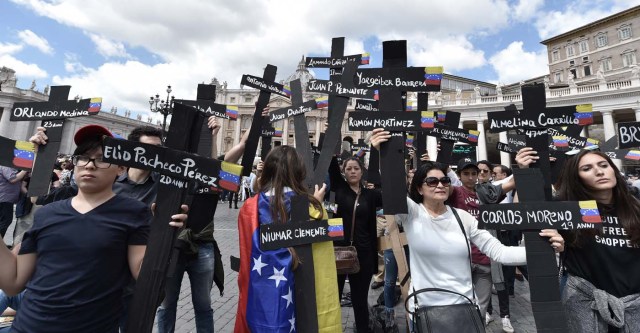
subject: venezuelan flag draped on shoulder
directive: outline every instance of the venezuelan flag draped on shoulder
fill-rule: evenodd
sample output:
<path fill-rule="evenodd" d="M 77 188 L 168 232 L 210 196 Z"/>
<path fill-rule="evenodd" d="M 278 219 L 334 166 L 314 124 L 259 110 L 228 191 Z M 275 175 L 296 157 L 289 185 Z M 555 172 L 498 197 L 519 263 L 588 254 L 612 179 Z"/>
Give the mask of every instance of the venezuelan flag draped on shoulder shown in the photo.
<path fill-rule="evenodd" d="M 283 333 L 296 332 L 295 309 L 296 304 L 294 275 L 292 271 L 292 257 L 287 248 L 269 251 L 262 251 L 259 246 L 259 224 L 272 223 L 268 194 L 260 193 L 246 201 L 239 213 L 238 223 L 239 231 L 240 267 L 238 279 L 239 291 L 239 301 L 234 333 L 258 332 Z M 333 250 L 333 242 L 312 243 L 313 261 L 315 272 L 315 290 L 319 332 L 327 333 L 342 332 L 342 324 L 337 285 L 337 274 L 335 266 L 335 256 Z M 321 212 L 310 206 L 310 214 L 312 218 L 321 216 L 326 217 L 326 212 Z M 289 211 L 292 192 L 286 192 L 285 203 Z"/>

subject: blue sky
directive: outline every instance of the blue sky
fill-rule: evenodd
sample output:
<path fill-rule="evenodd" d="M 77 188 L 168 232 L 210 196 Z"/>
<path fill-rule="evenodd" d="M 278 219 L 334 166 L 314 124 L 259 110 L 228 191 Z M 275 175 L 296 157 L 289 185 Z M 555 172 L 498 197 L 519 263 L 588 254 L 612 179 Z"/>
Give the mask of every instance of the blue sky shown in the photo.
<path fill-rule="evenodd" d="M 278 66 L 278 80 L 284 79 L 293 72 L 302 55 L 325 56 L 330 53 L 331 37 L 346 36 L 346 54 L 371 52 L 371 67 L 380 67 L 382 40 L 407 39 L 409 66 L 444 66 L 445 72 L 482 81 L 507 84 L 548 73 L 546 52 L 540 41 L 639 4 L 640 0 L 467 0 L 343 1 L 245 0 L 223 1 L 185 0 L 177 1 L 155 0 L 0 0 L 0 65 L 16 69 L 19 87 L 28 88 L 34 79 L 40 91 L 47 85 L 72 84 L 72 95 L 103 97 L 103 110 L 113 107 L 147 115 L 149 95 L 163 92 L 169 84 L 173 86 L 175 98 L 195 98 L 197 83 L 208 82 L 214 77 L 227 82 L 230 88 L 238 88 L 242 74 L 260 75 L 266 63 Z M 319 77 L 327 75 L 316 69 Z"/>

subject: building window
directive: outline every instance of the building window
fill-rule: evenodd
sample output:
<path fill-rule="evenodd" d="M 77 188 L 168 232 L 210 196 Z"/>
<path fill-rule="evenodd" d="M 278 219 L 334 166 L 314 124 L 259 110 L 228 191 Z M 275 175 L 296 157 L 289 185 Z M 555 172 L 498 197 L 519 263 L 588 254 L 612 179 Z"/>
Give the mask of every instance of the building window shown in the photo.
<path fill-rule="evenodd" d="M 636 63 L 635 51 L 624 51 L 626 52 L 622 54 L 623 66 L 626 67 L 627 67 Z"/>
<path fill-rule="evenodd" d="M 583 53 L 587 53 L 589 50 L 588 46 L 588 42 L 587 40 L 583 40 L 579 42 L 580 52 Z"/>
<path fill-rule="evenodd" d="M 570 67 L 575 66 L 575 60 L 571 60 L 570 59 L 569 64 Z"/>
<path fill-rule="evenodd" d="M 559 54 L 558 50 L 554 50 L 552 53 L 552 61 L 558 61 L 559 59 Z"/>
<path fill-rule="evenodd" d="M 230 103 L 232 104 L 236 103 L 236 98 L 234 97 L 230 97 Z"/>
<path fill-rule="evenodd" d="M 250 103 L 252 102 L 252 98 L 251 96 L 247 96 L 244 98 L 244 102 L 246 103 Z"/>
<path fill-rule="evenodd" d="M 557 83 L 561 83 L 562 81 L 562 73 L 560 72 L 556 72 L 554 75 L 554 82 Z"/>
<path fill-rule="evenodd" d="M 571 75 L 569 77 L 573 76 L 574 80 L 575 79 L 579 78 L 577 77 L 577 73 L 576 69 L 571 69 L 570 71 Z"/>
<path fill-rule="evenodd" d="M 591 70 L 590 66 L 587 65 L 583 67 L 583 72 L 585 77 L 591 75 Z"/>
<path fill-rule="evenodd" d="M 600 69 L 606 72 L 607 71 L 611 71 L 612 69 L 612 67 L 611 58 L 605 58 L 600 61 Z"/>
<path fill-rule="evenodd" d="M 604 33 L 600 33 L 595 37 L 596 45 L 599 48 L 606 46 L 608 44 L 607 35 Z"/>
<path fill-rule="evenodd" d="M 628 39 L 632 37 L 632 31 L 631 26 L 629 23 L 628 25 L 624 25 L 619 28 L 618 31 L 619 38 L 620 40 L 624 40 Z"/>
<path fill-rule="evenodd" d="M 309 118 L 306 118 L 307 127 L 310 132 L 313 131 L 315 132 L 316 120 L 316 118 L 311 117 L 307 117 Z"/>
<path fill-rule="evenodd" d="M 249 129 L 251 125 L 252 119 L 252 117 L 248 116 L 242 116 L 241 121 L 241 129 L 244 130 Z"/>
<path fill-rule="evenodd" d="M 573 45 L 567 45 L 566 48 L 567 53 L 567 57 L 571 57 L 575 55 L 575 50 Z"/>

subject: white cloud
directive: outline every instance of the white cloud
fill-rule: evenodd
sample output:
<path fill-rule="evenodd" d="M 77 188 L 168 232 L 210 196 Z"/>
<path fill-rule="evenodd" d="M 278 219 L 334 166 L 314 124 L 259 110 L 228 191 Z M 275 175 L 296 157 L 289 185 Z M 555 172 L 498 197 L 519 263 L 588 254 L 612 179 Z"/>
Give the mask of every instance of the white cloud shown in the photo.
<path fill-rule="evenodd" d="M 486 60 L 483 51 L 476 49 L 463 35 L 442 40 L 435 40 L 428 38 L 420 38 L 408 41 L 408 47 L 414 64 L 420 66 L 443 66 L 446 73 L 454 73 L 458 71 L 480 67 L 486 64 Z"/>
<path fill-rule="evenodd" d="M 28 79 L 43 78 L 48 76 L 47 72 L 35 64 L 28 64 L 16 58 L 14 54 L 21 51 L 24 47 L 23 45 L 10 43 L 0 43 L 0 66 L 5 66 L 14 70 L 22 78 Z"/>
<path fill-rule="evenodd" d="M 18 32 L 18 36 L 21 41 L 25 44 L 36 48 L 42 52 L 50 55 L 55 52 L 46 39 L 39 36 L 30 30 L 23 30 Z"/>
<path fill-rule="evenodd" d="M 6 54 L 0 54 L 0 64 L 16 71 L 20 78 L 25 79 L 45 78 L 48 76 L 47 72 L 35 64 L 28 64 L 10 55 Z"/>
<path fill-rule="evenodd" d="M 110 40 L 109 39 L 99 35 L 91 33 L 88 33 L 88 35 L 92 41 L 93 41 L 97 48 L 98 53 L 107 58 L 116 57 L 127 58 L 131 57 L 127 52 L 123 43 Z"/>
<path fill-rule="evenodd" d="M 67 52 L 64 56 L 64 65 L 65 71 L 72 73 L 87 72 L 89 69 L 83 65 L 80 61 L 80 57 L 76 54 Z"/>
<path fill-rule="evenodd" d="M 531 78 L 543 75 L 548 74 L 547 59 L 546 49 L 542 48 L 537 52 L 528 52 L 523 49 L 523 42 L 517 41 L 511 43 L 507 48 L 498 52 L 489 59 L 489 62 L 498 75 L 498 81 L 505 83 L 512 83 Z"/>
<path fill-rule="evenodd" d="M 538 12 L 544 4 L 544 0 L 520 0 L 513 8 L 513 15 L 515 20 L 522 22 L 527 21 L 532 18 L 536 16 Z"/>
<path fill-rule="evenodd" d="M 573 30 L 589 23 L 603 18 L 624 10 L 631 8 L 636 5 L 640 4 L 640 0 L 611 0 L 607 1 L 599 0 L 580 0 L 570 2 L 565 7 L 560 10 L 545 11 L 541 13 L 535 23 L 538 32 L 541 39 L 545 39 Z"/>
<path fill-rule="evenodd" d="M 487 64 L 484 52 L 472 43 L 472 37 L 495 33 L 508 26 L 510 10 L 507 0 L 444 0 L 396 2 L 384 0 L 371 0 L 365 5 L 359 2 L 332 0 L 321 3 L 291 0 L 274 1 L 262 0 L 211 1 L 189 0 L 177 1 L 83 0 L 51 1 L 44 0 L 11 0 L 38 14 L 82 31 L 98 45 L 98 52 L 108 58 L 106 63 L 86 69 L 78 59 L 64 61 L 67 74 L 54 77 L 54 84 L 65 83 L 86 91 L 83 95 L 101 94 L 107 106 L 112 103 L 121 109 L 148 110 L 145 96 L 164 91 L 164 85 L 171 84 L 177 97 L 195 98 L 197 82 L 208 81 L 214 76 L 229 83 L 229 87 L 237 89 L 242 74 L 260 75 L 266 63 L 278 66 L 278 80 L 285 78 L 294 71 L 302 54 L 330 54 L 331 37 L 346 36 L 345 54 L 354 54 L 366 51 L 363 42 L 373 40 L 378 48 L 382 40 L 402 39 L 408 41 L 409 64 L 419 66 L 443 65 L 448 72 L 476 68 Z M 134 47 L 148 50 L 158 63 L 144 64 L 128 56 Z M 126 58 L 125 62 L 110 62 L 113 57 Z"/>
<path fill-rule="evenodd" d="M 19 44 L 7 43 L 0 43 L 0 55 L 5 55 L 17 53 L 23 49 L 23 45 Z"/>

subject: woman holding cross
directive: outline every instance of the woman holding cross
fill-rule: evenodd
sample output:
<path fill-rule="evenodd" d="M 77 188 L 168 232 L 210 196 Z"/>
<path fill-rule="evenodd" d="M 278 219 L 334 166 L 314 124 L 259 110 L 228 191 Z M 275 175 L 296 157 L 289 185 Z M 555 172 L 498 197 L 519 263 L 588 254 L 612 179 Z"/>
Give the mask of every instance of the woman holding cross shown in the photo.
<path fill-rule="evenodd" d="M 623 333 L 640 332 L 640 202 L 630 193 L 625 181 L 617 167 L 607 155 L 597 151 L 583 150 L 566 161 L 561 173 L 556 191 L 557 199 L 569 201 L 596 200 L 603 220 L 602 230 L 588 229 L 563 232 L 568 244 L 563 257 L 563 264 L 568 275 L 562 298 L 571 332 L 591 333 L 600 332 L 618 332 Z M 537 153 L 531 148 L 523 148 L 517 154 L 516 161 L 522 168 L 538 158 Z"/>
<path fill-rule="evenodd" d="M 526 263 L 525 247 L 509 247 L 504 245 L 487 231 L 478 228 L 478 221 L 465 211 L 449 207 L 445 203 L 450 194 L 451 179 L 446 176 L 446 166 L 433 162 L 424 162 L 416 171 L 412 180 L 407 200 L 408 212 L 403 226 L 407 237 L 410 252 L 411 290 L 419 290 L 423 288 L 440 288 L 450 292 L 439 292 L 421 293 L 416 296 L 418 308 L 437 306 L 444 306 L 467 303 L 476 298 L 472 283 L 470 242 L 474 244 L 493 260 L 509 265 L 517 265 Z M 556 230 L 542 230 L 539 235 L 548 237 L 552 247 L 559 251 L 563 251 L 564 241 Z M 391 137 L 390 133 L 381 129 L 375 129 L 371 138 L 372 146 L 379 149 L 381 143 L 387 141 Z M 417 310 L 412 300 L 408 305 L 411 312 Z M 456 322 L 451 325 L 452 332 L 463 323 Z M 471 320 L 470 318 L 460 318 L 460 321 Z"/>
<path fill-rule="evenodd" d="M 349 285 L 357 332 L 368 332 L 369 328 L 368 292 L 371 279 L 377 268 L 377 245 L 376 212 L 377 208 L 382 206 L 382 200 L 380 191 L 365 187 L 363 183 L 364 165 L 358 157 L 349 157 L 344 160 L 340 170 L 336 158 L 332 160 L 329 171 L 331 190 L 335 192 L 335 202 L 338 206 L 335 218 L 342 218 L 344 227 L 344 240 L 334 242 L 336 246 L 347 246 L 352 245 L 356 247 L 358 259 L 360 266 L 360 271 L 354 274 L 349 274 Z M 341 295 L 344 287 L 347 275 L 341 274 L 338 278 L 339 295 Z"/>
<path fill-rule="evenodd" d="M 235 332 L 296 332 L 303 322 L 296 323 L 296 305 L 295 290 L 294 272 L 299 265 L 303 265 L 294 248 L 283 248 L 275 250 L 261 250 L 260 245 L 260 224 L 285 223 L 290 220 L 291 206 L 291 198 L 297 195 L 307 196 L 310 204 L 309 209 L 311 219 L 319 220 L 327 216 L 321 204 L 326 186 L 319 188 L 316 184 L 314 196 L 308 194 L 303 182 L 306 177 L 306 169 L 303 161 L 292 146 L 278 146 L 269 152 L 264 161 L 261 174 L 257 180 L 259 193 L 246 201 L 240 210 L 238 220 L 240 246 L 240 268 L 238 277 L 239 295 L 238 309 L 235 326 Z M 319 332 L 336 332 L 341 330 L 341 319 L 337 288 L 335 262 L 332 242 L 321 242 L 312 244 L 313 259 L 312 263 L 315 270 L 315 289 Z M 323 260 L 334 265 L 323 265 Z"/>

